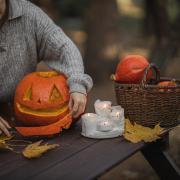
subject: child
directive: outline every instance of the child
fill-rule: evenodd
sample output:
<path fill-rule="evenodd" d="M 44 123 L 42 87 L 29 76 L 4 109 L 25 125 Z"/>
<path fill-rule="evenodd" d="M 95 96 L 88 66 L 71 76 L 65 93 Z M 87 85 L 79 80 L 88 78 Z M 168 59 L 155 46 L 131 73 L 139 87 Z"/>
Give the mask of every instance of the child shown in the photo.
<path fill-rule="evenodd" d="M 0 102 L 7 102 L 12 100 L 17 83 L 28 73 L 36 70 L 36 67 L 39 61 L 43 60 L 50 68 L 63 73 L 68 77 L 68 82 L 70 90 L 70 101 L 69 105 L 75 119 L 84 112 L 86 104 L 86 95 L 92 87 L 92 79 L 86 74 L 84 74 L 84 68 L 82 58 L 78 50 L 71 40 L 69 39 L 59 27 L 55 25 L 51 19 L 41 10 L 36 6 L 25 0 L 0 0 Z M 7 122 L 0 117 L 0 128 L 5 134 L 9 136 L 8 128 L 10 128 Z"/>

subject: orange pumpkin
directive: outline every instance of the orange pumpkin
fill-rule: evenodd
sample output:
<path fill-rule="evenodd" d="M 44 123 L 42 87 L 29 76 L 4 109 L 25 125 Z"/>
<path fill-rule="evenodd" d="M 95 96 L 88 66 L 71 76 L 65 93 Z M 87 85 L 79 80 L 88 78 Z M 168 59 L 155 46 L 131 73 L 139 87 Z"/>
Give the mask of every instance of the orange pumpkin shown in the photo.
<path fill-rule="evenodd" d="M 121 60 L 117 67 L 116 72 L 114 79 L 115 80 L 121 83 L 125 83 L 126 84 L 130 83 L 131 84 L 135 84 L 140 83 L 143 77 L 145 69 L 147 68 L 149 64 L 147 60 L 147 59 L 142 56 L 138 55 L 130 55 Z M 152 72 L 151 69 L 148 73 L 147 78 L 148 81 L 152 76 Z"/>
<path fill-rule="evenodd" d="M 63 122 L 61 125 L 61 120 L 69 114 L 68 102 L 69 104 L 69 92 L 65 76 L 54 71 L 48 72 L 35 72 L 28 75 L 24 77 L 22 81 L 19 83 L 16 89 L 14 101 L 16 120 L 25 126 L 32 126 L 27 129 L 34 129 L 31 127 L 36 127 L 36 133 L 30 135 L 40 135 L 43 133 L 40 131 L 44 131 L 43 134 L 48 135 L 57 133 L 57 127 L 60 131 L 61 128 L 66 127 L 71 124 L 72 120 L 70 115 L 68 119 L 66 118 L 66 126 Z M 51 127 L 49 131 L 52 133 L 42 130 L 44 126 Z M 57 126 L 55 131 L 53 128 L 51 128 Z M 17 130 L 21 129 L 17 127 Z M 27 127 L 21 127 L 22 129 Z"/>
<path fill-rule="evenodd" d="M 170 92 L 171 90 L 172 89 L 164 88 L 163 89 L 163 85 L 165 87 L 171 86 L 169 87 L 176 86 L 178 85 L 173 81 L 161 81 L 163 82 L 160 82 L 159 81 L 158 86 L 162 86 L 162 89 L 161 87 L 159 91 L 162 92 L 166 92 L 166 91 Z"/>

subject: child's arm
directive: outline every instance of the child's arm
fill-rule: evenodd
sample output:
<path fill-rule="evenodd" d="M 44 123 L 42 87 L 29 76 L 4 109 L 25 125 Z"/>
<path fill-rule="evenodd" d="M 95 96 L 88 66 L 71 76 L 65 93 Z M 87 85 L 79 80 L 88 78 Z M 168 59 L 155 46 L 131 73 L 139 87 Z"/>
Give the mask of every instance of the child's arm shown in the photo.
<path fill-rule="evenodd" d="M 79 51 L 73 42 L 68 38 L 60 27 L 56 26 L 52 20 L 41 10 L 37 7 L 35 7 L 35 13 L 34 11 L 35 21 L 35 27 L 34 31 L 37 42 L 37 51 L 39 58 L 39 60 L 43 60 L 49 67 L 63 73 L 67 76 L 68 80 L 68 84 L 70 89 L 71 97 L 70 104 L 74 106 L 72 108 L 76 117 L 84 111 L 86 103 L 86 96 L 87 92 L 89 92 L 93 85 L 92 80 L 90 76 L 84 73 L 84 67 L 82 57 Z"/>
<path fill-rule="evenodd" d="M 68 78 L 68 83 L 70 88 L 70 92 L 78 92 L 86 94 L 91 88 L 92 86 L 92 79 L 86 74 L 84 74 L 84 67 L 81 54 L 75 45 L 65 34 L 61 28 L 54 24 L 54 22 L 41 10 L 37 7 L 35 7 L 34 18 L 34 23 L 35 30 L 34 28 L 35 37 L 37 41 L 37 51 L 39 58 L 39 60 L 43 60 L 50 68 L 63 72 Z"/>

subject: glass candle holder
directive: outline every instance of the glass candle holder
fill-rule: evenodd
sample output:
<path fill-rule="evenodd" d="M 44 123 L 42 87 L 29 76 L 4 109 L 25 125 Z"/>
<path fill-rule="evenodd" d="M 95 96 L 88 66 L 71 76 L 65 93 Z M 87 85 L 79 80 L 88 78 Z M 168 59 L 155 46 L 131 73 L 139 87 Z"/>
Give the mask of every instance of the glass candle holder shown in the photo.
<path fill-rule="evenodd" d="M 114 127 L 113 124 L 110 119 L 103 117 L 102 117 L 98 119 L 97 126 L 97 131 L 107 132 L 108 131 L 112 131 Z"/>
<path fill-rule="evenodd" d="M 96 114 L 92 113 L 87 113 L 83 115 L 82 114 L 81 120 L 82 118 L 82 131 L 83 133 L 88 132 L 95 131 L 96 129 L 97 118 L 98 116 Z"/>
<path fill-rule="evenodd" d="M 111 111 L 111 106 L 112 102 L 110 101 L 104 101 L 96 100 L 96 101 L 94 105 L 96 114 L 99 114 L 97 115 L 107 117 Z"/>
<path fill-rule="evenodd" d="M 125 124 L 124 123 L 124 109 L 120 106 L 114 106 L 110 109 L 112 109 L 111 113 L 109 114 L 109 118 L 118 126 Z"/>

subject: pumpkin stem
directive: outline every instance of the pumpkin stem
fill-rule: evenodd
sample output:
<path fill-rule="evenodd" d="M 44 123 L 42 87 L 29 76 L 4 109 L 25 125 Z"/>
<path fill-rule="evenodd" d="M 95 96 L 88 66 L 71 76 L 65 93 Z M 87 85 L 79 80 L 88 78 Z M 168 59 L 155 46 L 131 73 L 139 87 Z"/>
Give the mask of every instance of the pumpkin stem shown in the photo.
<path fill-rule="evenodd" d="M 110 77 L 110 78 L 112 81 L 116 81 L 116 78 L 114 74 L 113 73 Z"/>

